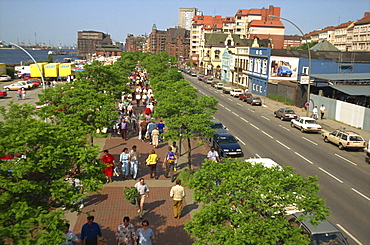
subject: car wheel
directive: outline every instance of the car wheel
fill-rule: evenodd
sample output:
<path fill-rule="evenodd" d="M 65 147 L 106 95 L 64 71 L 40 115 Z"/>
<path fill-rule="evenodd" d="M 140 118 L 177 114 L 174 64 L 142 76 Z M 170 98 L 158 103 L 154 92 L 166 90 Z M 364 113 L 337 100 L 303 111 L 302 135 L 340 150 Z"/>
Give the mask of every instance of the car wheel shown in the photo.
<path fill-rule="evenodd" d="M 301 127 L 300 131 L 303 132 L 305 132 L 303 127 Z"/>
<path fill-rule="evenodd" d="M 4 89 L 7 91 L 10 91 L 10 89 L 8 88 Z"/>
<path fill-rule="evenodd" d="M 329 141 L 327 137 L 324 137 L 324 142 L 329 143 Z"/>
<path fill-rule="evenodd" d="M 340 150 L 344 150 L 346 148 L 340 143 L 338 147 Z"/>
<path fill-rule="evenodd" d="M 279 120 L 284 121 L 284 117 L 283 116 L 279 118 L 281 119 Z"/>
<path fill-rule="evenodd" d="M 291 122 L 291 127 L 294 128 L 295 127 L 293 122 L 292 124 Z"/>

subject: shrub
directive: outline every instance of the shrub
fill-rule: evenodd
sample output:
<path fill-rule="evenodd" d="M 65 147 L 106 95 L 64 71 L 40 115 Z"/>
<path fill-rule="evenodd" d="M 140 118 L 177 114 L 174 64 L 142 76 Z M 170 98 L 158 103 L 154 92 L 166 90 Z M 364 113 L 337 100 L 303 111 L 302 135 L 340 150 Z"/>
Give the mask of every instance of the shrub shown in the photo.
<path fill-rule="evenodd" d="M 188 184 L 194 173 L 194 171 L 193 170 L 185 169 L 181 171 L 177 177 L 177 179 L 181 180 L 181 185 L 184 186 L 188 187 Z"/>

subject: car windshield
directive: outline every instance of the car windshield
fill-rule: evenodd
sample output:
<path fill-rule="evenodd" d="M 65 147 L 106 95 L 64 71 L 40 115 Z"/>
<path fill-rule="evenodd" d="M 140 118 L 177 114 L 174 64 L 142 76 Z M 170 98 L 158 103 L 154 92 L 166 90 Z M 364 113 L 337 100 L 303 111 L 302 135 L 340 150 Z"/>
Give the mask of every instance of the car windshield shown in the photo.
<path fill-rule="evenodd" d="M 305 124 L 316 124 L 318 123 L 314 120 L 307 120 L 306 119 Z"/>
<path fill-rule="evenodd" d="M 294 114 L 296 113 L 292 110 L 285 110 L 285 113 L 290 114 Z"/>
<path fill-rule="evenodd" d="M 238 141 L 232 136 L 220 136 L 219 138 L 219 142 L 222 143 L 235 143 Z"/>
<path fill-rule="evenodd" d="M 255 97 L 252 99 L 257 100 L 261 100 L 260 97 Z"/>
<path fill-rule="evenodd" d="M 221 124 L 215 124 L 210 127 L 213 129 L 223 129 L 223 125 Z"/>
<path fill-rule="evenodd" d="M 335 233 L 319 234 L 312 235 L 310 245 L 325 244 L 333 244 L 344 245 L 348 244 L 345 241 L 344 237 L 338 232 Z"/>
<path fill-rule="evenodd" d="M 349 139 L 351 141 L 363 141 L 363 139 L 359 136 L 350 136 Z"/>

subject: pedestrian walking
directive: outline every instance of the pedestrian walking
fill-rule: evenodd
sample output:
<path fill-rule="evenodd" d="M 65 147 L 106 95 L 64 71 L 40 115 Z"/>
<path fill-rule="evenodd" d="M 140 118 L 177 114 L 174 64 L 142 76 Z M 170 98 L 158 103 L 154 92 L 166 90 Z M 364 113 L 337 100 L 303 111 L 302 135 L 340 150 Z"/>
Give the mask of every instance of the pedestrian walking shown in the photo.
<path fill-rule="evenodd" d="M 141 96 L 140 92 L 136 92 L 135 98 L 136 100 L 136 104 L 138 108 L 140 105 Z"/>
<path fill-rule="evenodd" d="M 156 126 L 156 125 L 152 120 L 149 124 L 148 122 L 147 129 L 148 134 L 149 132 L 149 139 L 151 145 L 152 143 L 152 132 Z"/>
<path fill-rule="evenodd" d="M 116 240 L 116 244 L 119 245 L 123 244 L 128 245 L 134 245 L 135 237 L 135 230 L 133 224 L 130 223 L 130 218 L 126 216 L 126 217 L 123 218 L 123 223 L 119 225 L 115 234 Z"/>
<path fill-rule="evenodd" d="M 321 116 L 320 114 L 322 120 L 323 118 L 325 113 L 327 112 L 325 107 L 323 103 L 319 109 L 320 111 Z"/>
<path fill-rule="evenodd" d="M 157 126 L 155 126 L 151 133 L 152 143 L 153 147 L 156 148 L 158 147 L 159 141 L 159 136 L 160 134 Z"/>
<path fill-rule="evenodd" d="M 70 225 L 68 222 L 64 231 L 63 237 L 64 236 L 66 240 L 62 245 L 76 245 L 78 241 L 79 240 L 77 236 L 73 231 L 69 230 L 70 226 Z"/>
<path fill-rule="evenodd" d="M 160 121 L 157 125 L 157 127 L 159 131 L 159 142 L 163 142 L 163 137 L 164 139 L 163 133 L 164 135 L 164 129 L 165 125 L 161 119 Z"/>
<path fill-rule="evenodd" d="M 140 125 L 141 138 L 140 138 L 142 142 L 146 140 L 145 135 L 146 137 L 147 127 L 148 124 L 145 120 L 141 122 Z"/>
<path fill-rule="evenodd" d="M 173 183 L 175 179 L 174 176 L 174 168 L 176 157 L 175 152 L 172 151 L 172 147 L 170 145 L 168 148 L 168 152 L 167 152 L 163 162 L 163 164 L 162 166 L 166 168 L 165 175 L 166 178 L 171 178 L 171 180 Z M 170 173 L 170 176 L 169 175 Z"/>
<path fill-rule="evenodd" d="M 209 160 L 213 160 L 219 162 L 220 162 L 220 158 L 218 152 L 214 150 L 216 149 L 213 147 L 211 147 L 210 150 L 207 155 L 207 159 Z"/>
<path fill-rule="evenodd" d="M 312 111 L 312 116 L 316 121 L 318 118 L 318 110 L 317 106 L 315 106 Z"/>
<path fill-rule="evenodd" d="M 150 228 L 149 227 L 149 222 L 148 220 L 144 220 L 142 223 L 142 228 L 138 228 L 135 234 L 135 240 L 136 240 L 138 245 L 149 245 L 156 244 L 156 242 L 153 230 Z"/>
<path fill-rule="evenodd" d="M 143 216 L 143 214 L 145 199 L 148 198 L 149 198 L 149 190 L 150 192 L 148 185 L 145 183 L 143 178 L 140 178 L 139 182 L 138 182 L 133 186 L 138 190 L 139 194 L 137 201 L 138 211 L 140 220 Z"/>
<path fill-rule="evenodd" d="M 170 192 L 170 196 L 173 200 L 173 206 L 174 218 L 180 219 L 182 211 L 183 205 L 183 199 L 185 196 L 185 189 L 182 185 L 181 187 L 181 180 L 176 180 L 176 185 L 171 188 Z"/>
<path fill-rule="evenodd" d="M 135 145 L 133 145 L 131 151 L 129 152 L 130 158 L 130 169 L 131 177 L 135 180 L 137 179 L 138 169 L 138 164 L 142 162 L 140 160 L 141 158 L 140 153 L 137 149 L 137 146 Z"/>
<path fill-rule="evenodd" d="M 102 233 L 100 227 L 98 223 L 94 222 L 94 216 L 88 216 L 87 219 L 87 223 L 82 226 L 80 238 L 82 245 L 97 245 L 98 241 L 97 242 L 98 236 L 101 237 L 102 235 Z"/>
<path fill-rule="evenodd" d="M 123 118 L 122 120 L 121 118 L 121 121 L 119 125 L 119 128 L 122 139 L 127 140 L 127 132 L 128 124 L 127 120 Z"/>
<path fill-rule="evenodd" d="M 22 96 L 22 100 L 25 100 L 26 98 L 26 91 L 23 87 L 21 92 Z"/>
<path fill-rule="evenodd" d="M 104 154 L 101 159 L 105 165 L 106 166 L 104 171 L 106 178 L 106 183 L 111 183 L 112 181 L 113 174 L 113 170 L 115 165 L 115 159 L 113 155 L 109 154 L 109 151 L 107 150 L 103 150 Z"/>
<path fill-rule="evenodd" d="M 17 92 L 17 99 L 20 100 L 22 99 L 22 89 L 18 89 Z"/>
<path fill-rule="evenodd" d="M 174 170 L 176 173 L 177 169 L 177 165 L 179 157 L 179 152 L 177 144 L 176 146 L 176 141 L 174 141 L 171 147 L 172 148 L 172 152 L 174 152 L 176 156 L 175 162 L 174 165 Z"/>
<path fill-rule="evenodd" d="M 158 179 L 156 172 L 156 168 L 158 160 L 158 155 L 156 154 L 154 149 L 150 151 L 152 152 L 151 153 L 146 160 L 146 164 L 150 167 L 150 178 L 153 178 Z"/>
<path fill-rule="evenodd" d="M 130 155 L 128 152 L 128 148 L 124 148 L 121 154 L 120 155 L 120 161 L 122 165 L 122 174 L 124 179 L 128 179 L 127 177 L 129 173 Z"/>
<path fill-rule="evenodd" d="M 135 111 L 134 110 L 131 116 L 131 123 L 132 129 L 134 133 L 137 133 L 137 117 L 138 117 Z"/>

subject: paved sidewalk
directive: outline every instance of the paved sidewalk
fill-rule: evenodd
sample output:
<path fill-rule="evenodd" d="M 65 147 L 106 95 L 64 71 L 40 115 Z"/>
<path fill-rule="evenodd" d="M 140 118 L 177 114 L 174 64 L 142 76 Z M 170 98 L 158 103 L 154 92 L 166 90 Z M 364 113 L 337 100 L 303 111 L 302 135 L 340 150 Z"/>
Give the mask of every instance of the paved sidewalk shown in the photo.
<path fill-rule="evenodd" d="M 67 218 L 71 224 L 71 228 L 79 236 L 82 226 L 86 221 L 87 213 L 95 216 L 95 221 L 100 224 L 104 236 L 107 240 L 108 245 L 116 244 L 114 235 L 118 225 L 121 223 L 124 216 L 129 216 L 136 229 L 141 227 L 141 221 L 147 219 L 155 233 L 157 244 L 179 244 L 183 245 L 192 244 L 192 240 L 188 235 L 184 229 L 184 224 L 186 220 L 190 220 L 193 213 L 199 208 L 199 204 L 193 202 L 192 191 L 186 188 L 186 197 L 183 204 L 184 208 L 182 217 L 178 220 L 173 217 L 172 204 L 172 200 L 169 196 L 170 189 L 174 184 L 168 179 L 164 177 L 164 168 L 162 168 L 163 160 L 167 152 L 168 142 L 163 142 L 155 150 L 159 157 L 159 163 L 157 166 L 157 171 L 159 176 L 159 180 L 150 179 L 149 174 L 149 167 L 143 164 L 139 166 L 139 173 L 138 178 L 143 177 L 150 188 L 150 193 L 144 206 L 144 213 L 143 220 L 139 219 L 136 206 L 123 199 L 123 187 L 128 186 L 133 186 L 137 181 L 131 179 L 125 180 L 121 177 L 113 177 L 113 183 L 105 184 L 101 193 L 92 196 L 85 200 L 85 207 L 80 215 L 68 213 Z M 118 137 L 112 137 L 108 139 L 98 139 L 94 140 L 95 144 L 99 145 L 101 151 L 107 149 L 118 161 L 120 152 L 126 147 L 130 150 L 133 145 L 136 145 L 141 154 L 141 160 L 145 162 L 146 157 L 154 147 L 148 143 L 142 142 L 132 135 L 129 135 L 129 139 L 126 141 Z M 192 141 L 192 165 L 194 169 L 198 168 L 205 158 L 208 150 L 208 145 L 198 146 Z M 187 144 L 182 144 L 182 154 L 179 160 L 178 168 L 178 172 L 187 168 Z"/>

